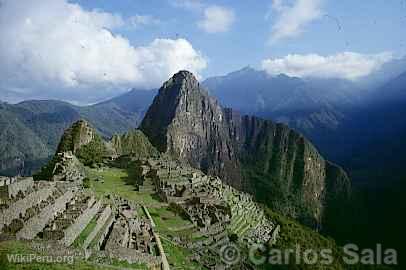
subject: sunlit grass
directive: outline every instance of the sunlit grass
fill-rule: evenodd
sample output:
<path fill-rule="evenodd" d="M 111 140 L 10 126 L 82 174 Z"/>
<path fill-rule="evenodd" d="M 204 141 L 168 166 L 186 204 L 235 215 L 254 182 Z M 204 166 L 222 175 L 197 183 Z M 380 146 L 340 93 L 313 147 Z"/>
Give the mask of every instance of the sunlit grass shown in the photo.
<path fill-rule="evenodd" d="M 136 188 L 136 179 L 131 179 L 127 171 L 123 169 L 113 168 L 109 168 L 102 171 L 98 171 L 97 169 L 88 169 L 88 175 L 90 179 L 90 185 L 92 189 L 93 189 L 97 196 L 102 197 L 108 194 L 115 194 L 129 200 L 145 205 L 152 205 L 157 203 L 156 199 L 154 198 L 153 194 L 145 192 L 138 192 Z M 103 180 L 101 181 L 96 181 L 97 177 Z"/>

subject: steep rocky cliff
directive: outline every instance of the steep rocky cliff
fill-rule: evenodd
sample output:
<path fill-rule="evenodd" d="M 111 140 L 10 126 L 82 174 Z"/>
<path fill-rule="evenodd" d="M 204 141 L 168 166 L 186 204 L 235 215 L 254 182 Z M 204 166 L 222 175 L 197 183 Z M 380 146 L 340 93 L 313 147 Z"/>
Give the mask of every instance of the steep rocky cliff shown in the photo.
<path fill-rule="evenodd" d="M 349 192 L 349 180 L 345 173 L 334 165 L 327 163 L 310 142 L 301 135 L 282 124 L 276 124 L 271 121 L 249 116 L 242 116 L 230 109 L 223 109 L 216 100 L 210 97 L 191 73 L 186 71 L 181 71 L 165 82 L 159 91 L 141 124 L 141 129 L 150 139 L 153 145 L 159 149 L 208 173 L 220 176 L 226 182 L 239 189 L 243 189 L 255 194 L 258 200 L 265 203 L 275 209 L 314 227 L 318 227 L 322 222 L 324 210 L 329 210 L 325 203 L 335 203 L 335 199 L 341 196 L 330 196 L 330 193 L 335 193 L 334 187 L 340 187 L 343 192 Z"/>
<path fill-rule="evenodd" d="M 240 167 L 233 144 L 229 135 L 227 125 L 222 109 L 216 100 L 210 97 L 191 73 L 186 71 L 183 71 L 176 74 L 163 85 L 159 91 L 142 122 L 140 128 L 149 138 L 152 144 L 162 152 L 165 152 L 183 161 L 188 161 L 191 165 L 208 173 L 220 176 L 227 182 L 238 188 L 243 186 Z"/>

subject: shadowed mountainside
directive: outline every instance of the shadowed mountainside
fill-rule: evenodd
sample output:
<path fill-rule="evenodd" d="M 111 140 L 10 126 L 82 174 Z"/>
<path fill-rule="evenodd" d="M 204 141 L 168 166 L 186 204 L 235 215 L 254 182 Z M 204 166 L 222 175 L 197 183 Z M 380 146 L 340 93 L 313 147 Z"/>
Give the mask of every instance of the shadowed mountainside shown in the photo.
<path fill-rule="evenodd" d="M 210 174 L 218 175 L 223 178 L 225 182 L 237 188 L 249 191 L 255 194 L 259 200 L 275 209 L 314 227 L 321 224 L 327 198 L 336 198 L 329 194 L 337 192 L 327 187 L 342 186 L 346 187 L 340 190 L 346 193 L 345 197 L 349 196 L 350 182 L 344 171 L 325 161 L 313 146 L 301 135 L 282 124 L 276 124 L 271 121 L 249 116 L 241 116 L 230 109 L 223 109 L 214 98 L 210 97 L 191 73 L 183 70 L 164 83 L 147 112 L 139 128 L 150 138 L 151 143 L 161 151 L 172 155 Z M 337 173 L 329 173 L 333 169 Z"/>

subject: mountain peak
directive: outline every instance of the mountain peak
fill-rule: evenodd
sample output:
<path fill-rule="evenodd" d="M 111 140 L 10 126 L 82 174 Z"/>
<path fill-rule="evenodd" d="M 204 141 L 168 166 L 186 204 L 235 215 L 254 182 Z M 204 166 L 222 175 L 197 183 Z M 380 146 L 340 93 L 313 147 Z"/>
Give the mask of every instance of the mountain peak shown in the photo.
<path fill-rule="evenodd" d="M 210 97 L 203 89 L 192 73 L 185 71 L 180 71 L 165 83 L 160 89 L 142 122 L 140 128 L 158 150 L 205 172 L 209 174 L 218 176 L 225 182 L 236 188 L 255 192 L 261 201 L 269 203 L 270 194 L 272 194 L 272 206 L 277 207 L 283 212 L 290 211 L 289 215 L 304 221 L 311 226 L 321 223 L 324 202 L 323 191 L 327 184 L 339 182 L 341 177 L 327 175 L 328 166 L 326 162 L 312 145 L 301 135 L 285 126 L 255 117 L 246 116 L 242 117 L 228 110 L 224 110 L 215 99 Z M 279 204 L 291 195 L 296 193 L 298 200 Z M 267 178 L 258 182 L 258 176 Z M 252 176 L 243 175 L 248 171 Z"/>
<path fill-rule="evenodd" d="M 185 80 L 191 79 L 193 80 L 197 80 L 192 72 L 185 70 L 180 70 L 180 71 L 174 74 L 172 78 L 174 79 Z"/>
<path fill-rule="evenodd" d="M 172 76 L 169 80 L 164 83 L 161 89 L 170 90 L 172 91 L 175 90 L 179 92 L 186 89 L 191 90 L 195 90 L 199 88 L 199 83 L 197 79 L 194 75 L 194 74 L 190 72 L 185 70 L 181 70 Z"/>
<path fill-rule="evenodd" d="M 70 151 L 74 153 L 84 145 L 89 144 L 94 139 L 96 135 L 96 131 L 90 124 L 90 123 L 82 119 L 72 124 L 72 126 L 65 131 L 58 146 L 57 154 L 58 153 Z"/>
<path fill-rule="evenodd" d="M 241 175 L 234 173 L 237 161 L 231 150 L 233 147 L 230 140 L 227 136 L 227 126 L 225 126 L 225 117 L 222 109 L 216 100 L 210 97 L 206 91 L 202 88 L 193 74 L 187 71 L 180 71 L 165 83 L 160 89 L 152 104 L 148 110 L 141 124 L 140 128 L 149 138 L 151 142 L 159 151 L 167 153 L 182 161 L 186 161 L 194 167 L 201 169 L 206 172 L 222 176 L 225 167 L 232 171 L 226 178 L 235 180 L 236 186 L 240 186 Z"/>

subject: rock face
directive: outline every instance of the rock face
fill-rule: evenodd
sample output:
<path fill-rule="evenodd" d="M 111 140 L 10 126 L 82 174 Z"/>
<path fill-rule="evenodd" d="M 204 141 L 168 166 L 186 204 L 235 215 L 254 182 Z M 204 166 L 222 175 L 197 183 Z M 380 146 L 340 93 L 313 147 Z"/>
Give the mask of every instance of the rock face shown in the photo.
<path fill-rule="evenodd" d="M 240 116 L 230 110 L 226 110 L 226 116 L 230 131 L 230 135 L 235 143 L 244 177 L 248 181 L 249 187 L 255 193 L 258 200 L 266 203 L 282 213 L 295 218 L 312 227 L 316 227 L 320 225 L 328 192 L 335 192 L 334 186 L 339 186 L 343 185 L 349 189 L 349 181 L 344 171 L 324 160 L 311 143 L 300 134 L 292 130 L 283 124 L 276 124 L 271 121 L 249 116 Z"/>
<path fill-rule="evenodd" d="M 58 146 L 57 151 L 58 153 L 70 151 L 75 154 L 81 147 L 88 144 L 95 139 L 96 135 L 96 131 L 92 128 L 88 122 L 83 120 L 79 120 L 73 124 L 70 128 L 65 131 Z"/>
<path fill-rule="evenodd" d="M 106 147 L 105 143 L 90 124 L 86 121 L 80 119 L 64 132 L 54 157 L 34 176 L 35 179 L 44 180 L 52 180 L 81 181 L 85 176 L 83 165 L 89 166 L 97 163 L 101 163 L 106 153 Z"/>
<path fill-rule="evenodd" d="M 312 145 L 301 135 L 282 124 L 276 124 L 271 121 L 249 116 L 241 116 L 230 109 L 223 109 L 216 100 L 210 97 L 191 73 L 186 71 L 181 71 L 165 82 L 159 91 L 140 126 L 141 130 L 150 138 L 151 143 L 161 151 L 169 154 L 207 173 L 219 176 L 227 183 L 238 189 L 248 191 L 254 194 L 258 200 L 311 226 L 317 227 L 321 224 L 327 198 L 329 203 L 340 196 L 330 196 L 326 194 L 337 186 L 344 191 L 349 191 L 349 180 L 345 173 L 334 165 L 327 163 Z"/>
<path fill-rule="evenodd" d="M 159 151 L 167 153 L 183 161 L 187 161 L 193 166 L 207 173 L 217 175 L 225 179 L 227 183 L 231 184 L 236 187 L 243 187 L 242 178 L 239 163 L 230 137 L 228 133 L 228 126 L 224 117 L 223 110 L 215 99 L 211 98 L 191 73 L 186 71 L 181 71 L 175 75 L 162 86 L 154 100 L 141 124 L 140 128 L 149 138 L 151 142 Z"/>

